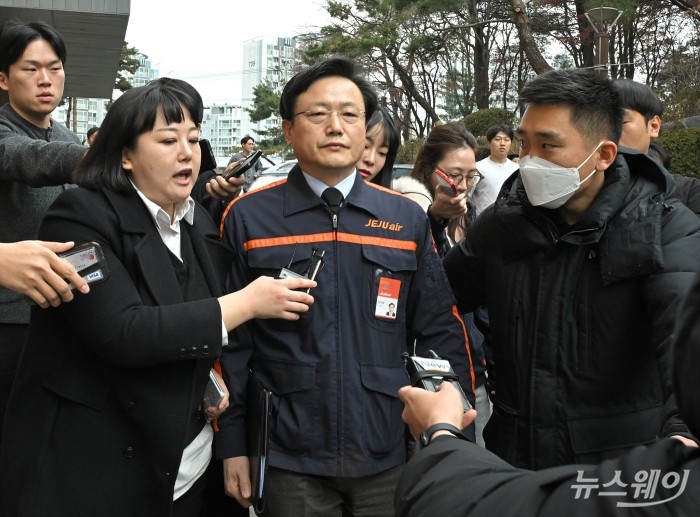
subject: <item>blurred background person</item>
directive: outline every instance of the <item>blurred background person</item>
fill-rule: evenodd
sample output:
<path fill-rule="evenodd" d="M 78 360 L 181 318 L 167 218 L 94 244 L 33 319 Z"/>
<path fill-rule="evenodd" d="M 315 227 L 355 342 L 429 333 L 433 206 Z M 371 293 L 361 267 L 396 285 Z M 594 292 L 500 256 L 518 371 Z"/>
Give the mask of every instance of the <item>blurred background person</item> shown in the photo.
<path fill-rule="evenodd" d="M 361 159 L 357 165 L 357 169 L 365 180 L 396 191 L 415 201 L 426 211 L 432 202 L 432 195 L 423 183 L 410 176 L 403 176 L 393 180 L 393 167 L 400 145 L 400 135 L 387 109 L 379 106 L 367 124 L 365 149 Z"/>
<path fill-rule="evenodd" d="M 435 240 L 439 247 L 448 246 L 462 239 L 468 230 L 468 216 L 467 195 L 479 182 L 482 176 L 476 167 L 475 152 L 477 145 L 476 140 L 461 122 L 450 122 L 433 127 L 418 153 L 411 176 L 423 183 L 430 193 L 432 202 L 427 211 Z M 457 194 L 446 188 L 440 186 L 436 169 L 440 170 L 450 178 L 456 186 Z M 443 234 L 444 230 L 450 243 L 446 243 Z"/>
<path fill-rule="evenodd" d="M 192 198 L 203 206 L 211 216 L 216 226 L 219 227 L 223 213 L 229 203 L 243 192 L 242 188 L 245 183 L 245 177 L 232 177 L 226 178 L 217 171 L 216 160 L 211 150 L 211 146 L 208 140 L 201 138 L 200 143 L 203 159 L 198 176 L 191 194 Z M 245 158 L 241 159 L 228 165 L 225 170 L 229 170 L 242 162 Z M 209 154 L 209 159 L 205 160 L 207 154 Z"/>
<path fill-rule="evenodd" d="M 505 180 L 518 169 L 518 164 L 509 158 L 514 134 L 512 128 L 502 124 L 490 127 L 486 132 L 487 144 L 490 152 L 489 156 L 477 162 L 476 166 L 483 178 L 471 191 L 469 199 L 474 208 L 471 215 L 472 219 L 477 216 L 490 205 L 494 203 Z"/>
<path fill-rule="evenodd" d="M 224 174 L 237 165 L 241 160 L 250 156 L 255 151 L 255 141 L 251 136 L 247 135 L 241 139 L 241 152 L 235 154 L 231 157 L 225 170 L 224 169 Z M 263 169 L 263 165 L 259 159 L 253 166 L 246 171 L 242 176 L 244 180 L 243 191 L 248 191 L 253 181 L 259 177 L 260 173 Z"/>
<path fill-rule="evenodd" d="M 657 93 L 647 85 L 628 79 L 616 79 L 613 83 L 619 94 L 621 104 L 625 111 L 620 144 L 642 152 L 657 160 L 667 171 L 671 172 L 671 156 L 656 140 L 660 133 L 662 127 L 663 105 Z M 696 214 L 700 215 L 700 179 L 690 176 L 674 173 L 673 178 L 676 184 L 672 194 L 677 197 Z"/>
<path fill-rule="evenodd" d="M 99 128 L 95 126 L 89 128 L 86 133 L 86 142 L 88 146 L 92 145 L 96 137 L 99 130 Z"/>

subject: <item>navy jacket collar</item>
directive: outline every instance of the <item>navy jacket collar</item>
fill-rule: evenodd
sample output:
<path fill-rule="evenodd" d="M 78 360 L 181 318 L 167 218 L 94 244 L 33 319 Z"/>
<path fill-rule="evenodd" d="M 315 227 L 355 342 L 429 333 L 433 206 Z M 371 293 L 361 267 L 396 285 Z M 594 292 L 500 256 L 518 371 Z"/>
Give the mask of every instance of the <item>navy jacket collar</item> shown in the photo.
<path fill-rule="evenodd" d="M 313 192 L 306 181 L 298 164 L 290 171 L 288 176 L 284 202 L 284 217 L 319 206 L 324 206 L 323 200 Z M 376 217 L 376 206 L 381 206 L 378 192 L 375 188 L 368 186 L 359 174 L 355 173 L 355 181 L 350 193 L 345 200 L 345 203 L 364 210 Z"/>

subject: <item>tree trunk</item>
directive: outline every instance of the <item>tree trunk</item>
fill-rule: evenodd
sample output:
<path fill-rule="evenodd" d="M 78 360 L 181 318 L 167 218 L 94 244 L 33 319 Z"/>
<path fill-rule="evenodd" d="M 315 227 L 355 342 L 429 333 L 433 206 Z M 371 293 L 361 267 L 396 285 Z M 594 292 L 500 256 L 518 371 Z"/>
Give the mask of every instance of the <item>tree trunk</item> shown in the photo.
<path fill-rule="evenodd" d="M 72 96 L 67 98 L 68 105 L 66 111 L 66 119 L 65 124 L 67 128 L 71 128 L 70 127 L 72 111 L 73 100 Z"/>
<path fill-rule="evenodd" d="M 471 29 L 474 37 L 474 93 L 477 109 L 485 109 L 489 108 L 489 65 L 488 44 L 485 38 L 485 31 L 483 26 L 476 26 Z M 468 1 L 468 10 L 471 20 L 478 20 L 478 12 L 475 0 Z"/>
<path fill-rule="evenodd" d="M 580 47 L 583 67 L 594 67 L 594 39 L 593 37 L 595 30 L 591 25 L 585 15 L 586 11 L 583 0 L 576 0 L 575 4 L 577 19 L 577 23 L 579 31 Z"/>
<path fill-rule="evenodd" d="M 72 129 L 74 133 L 77 133 L 77 98 L 73 98 L 72 109 L 73 114 L 72 115 Z"/>
<path fill-rule="evenodd" d="M 532 68 L 538 75 L 553 69 L 546 61 L 539 50 L 533 35 L 525 5 L 519 0 L 508 0 L 513 12 L 514 21 L 518 32 L 520 44 Z"/>
<path fill-rule="evenodd" d="M 401 64 L 395 55 L 387 53 L 387 57 L 401 80 L 405 88 L 419 105 L 425 110 L 427 114 L 433 121 L 437 121 L 439 118 L 435 109 L 432 105 L 420 92 L 417 88 L 413 79 L 407 71 Z"/>

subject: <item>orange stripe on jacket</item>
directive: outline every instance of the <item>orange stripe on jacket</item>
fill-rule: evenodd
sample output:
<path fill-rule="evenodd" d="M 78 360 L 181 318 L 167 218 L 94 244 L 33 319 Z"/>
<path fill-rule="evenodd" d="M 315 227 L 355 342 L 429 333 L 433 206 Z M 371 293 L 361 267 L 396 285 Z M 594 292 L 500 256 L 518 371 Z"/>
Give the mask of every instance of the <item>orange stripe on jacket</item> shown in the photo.
<path fill-rule="evenodd" d="M 324 242 L 330 242 L 335 240 L 336 236 L 335 232 L 326 232 L 317 234 L 295 235 L 250 240 L 244 243 L 244 250 L 249 251 L 253 249 L 285 245 L 304 244 Z M 417 251 L 417 245 L 414 241 L 410 241 L 368 236 L 339 232 L 337 232 L 337 239 L 340 242 L 362 245 L 371 245 L 411 251 Z"/>
<path fill-rule="evenodd" d="M 452 312 L 455 317 L 459 322 L 462 328 L 464 335 L 465 343 L 467 354 L 469 358 L 469 370 L 471 381 L 472 393 L 476 396 L 476 379 L 474 370 L 473 365 L 473 360 L 470 348 L 469 340 L 467 331 L 465 326 L 464 321 L 455 305 L 452 305 Z"/>

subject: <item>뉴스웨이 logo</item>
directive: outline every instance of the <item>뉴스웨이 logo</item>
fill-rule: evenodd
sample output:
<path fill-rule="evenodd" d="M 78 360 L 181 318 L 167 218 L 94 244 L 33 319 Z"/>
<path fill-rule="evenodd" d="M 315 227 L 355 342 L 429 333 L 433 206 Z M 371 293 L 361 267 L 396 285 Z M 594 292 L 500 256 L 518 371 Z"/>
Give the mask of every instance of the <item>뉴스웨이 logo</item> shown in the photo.
<path fill-rule="evenodd" d="M 649 469 L 636 472 L 632 480 L 623 480 L 622 471 L 614 470 L 614 476 L 609 481 L 603 482 L 597 478 L 585 478 L 586 471 L 578 469 L 576 482 L 571 487 L 575 492 L 575 499 L 588 499 L 593 496 L 611 498 L 620 498 L 616 505 L 618 507 L 640 507 L 660 505 L 673 500 L 680 496 L 685 490 L 690 470 L 684 469 L 681 473 L 673 471 L 662 474 L 661 469 Z M 674 490 L 678 488 L 677 492 L 664 499 L 656 499 L 656 493 L 660 485 L 664 490 Z"/>

